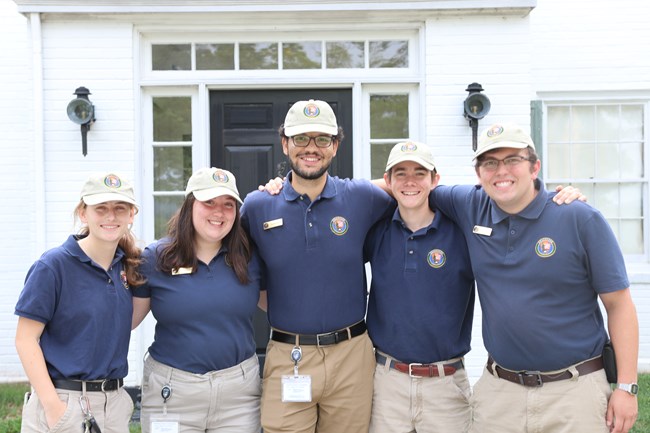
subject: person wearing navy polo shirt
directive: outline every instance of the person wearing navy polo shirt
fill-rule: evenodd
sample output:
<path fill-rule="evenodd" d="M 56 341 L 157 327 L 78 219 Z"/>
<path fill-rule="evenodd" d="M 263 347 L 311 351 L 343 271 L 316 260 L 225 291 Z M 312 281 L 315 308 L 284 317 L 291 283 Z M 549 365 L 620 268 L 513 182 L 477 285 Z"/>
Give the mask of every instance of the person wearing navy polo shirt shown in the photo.
<path fill-rule="evenodd" d="M 131 286 L 143 282 L 137 270 L 140 260 L 140 251 L 130 230 L 131 225 L 138 210 L 131 184 L 114 173 L 99 173 L 89 177 L 81 190 L 81 199 L 75 209 L 75 218 L 83 223 L 78 235 L 72 235 L 60 246 L 45 252 L 29 270 L 14 313 L 19 316 L 16 334 L 16 348 L 33 390 L 23 409 L 21 433 L 61 432 L 100 431 L 107 433 L 128 433 L 133 407 L 133 400 L 122 387 L 124 378 L 128 372 L 127 356 L 131 330 L 132 302 Z"/>
<path fill-rule="evenodd" d="M 290 109 L 280 130 L 282 148 L 289 161 L 291 169 L 278 196 L 257 190 L 246 197 L 242 211 L 242 221 L 259 250 L 267 275 L 268 316 L 272 331 L 264 366 L 262 404 L 262 427 L 266 433 L 287 432 L 358 433 L 367 431 L 370 417 L 375 359 L 364 321 L 367 293 L 363 253 L 364 240 L 372 225 L 392 212 L 394 205 L 389 195 L 366 180 L 338 179 L 327 172 L 341 142 L 342 132 L 331 107 L 324 100 L 297 101 Z"/>
<path fill-rule="evenodd" d="M 445 216 L 429 207 L 428 196 L 439 180 L 431 150 L 423 143 L 410 141 L 396 144 L 389 155 L 384 176 L 385 184 L 399 205 L 392 216 L 377 223 L 366 239 L 366 258 L 371 262 L 372 276 L 367 315 L 368 331 L 376 349 L 377 364 L 374 379 L 374 391 L 370 433 L 396 433 L 409 432 L 428 433 L 467 432 L 471 421 L 469 381 L 463 363 L 463 357 L 470 349 L 474 301 L 474 281 L 467 247 L 462 230 Z"/>
<path fill-rule="evenodd" d="M 134 328 L 151 311 L 156 319 L 154 340 L 144 363 L 141 416 L 143 433 L 155 433 L 163 431 L 259 433 L 261 383 L 254 339 L 253 318 L 260 297 L 261 279 L 261 265 L 240 223 L 239 207 L 241 203 L 234 175 L 229 171 L 213 167 L 200 169 L 191 176 L 187 184 L 185 201 L 169 223 L 168 236 L 144 249 L 141 272 L 147 279 L 146 283 L 134 289 Z"/>
<path fill-rule="evenodd" d="M 472 398 L 473 418 L 472 432 L 562 433 L 629 432 L 637 416 L 636 386 L 638 349 L 638 322 L 622 254 L 611 229 L 602 214 L 581 201 L 568 206 L 553 205 L 553 194 L 545 190 L 538 177 L 541 165 L 531 138 L 520 126 L 509 124 L 496 124 L 482 132 L 475 155 L 479 186 L 439 186 L 431 192 L 432 203 L 460 226 L 466 236 L 483 314 L 483 340 L 489 356 L 483 375 L 475 385 Z M 606 309 L 609 334 L 616 353 L 618 383 L 614 392 L 610 387 L 603 366 L 602 352 L 608 336 L 599 306 L 599 298 Z"/>

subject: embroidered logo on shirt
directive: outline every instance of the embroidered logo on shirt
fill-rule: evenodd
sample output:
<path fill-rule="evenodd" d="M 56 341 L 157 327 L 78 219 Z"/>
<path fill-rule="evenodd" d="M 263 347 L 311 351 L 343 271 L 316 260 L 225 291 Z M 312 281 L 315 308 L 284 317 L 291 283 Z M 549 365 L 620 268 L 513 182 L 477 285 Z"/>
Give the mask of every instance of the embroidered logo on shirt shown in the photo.
<path fill-rule="evenodd" d="M 536 254 L 540 257 L 545 258 L 552 256 L 556 251 L 556 244 L 551 238 L 545 237 L 538 240 L 536 244 L 535 249 Z"/>
<path fill-rule="evenodd" d="M 120 278 L 123 285 L 125 289 L 129 290 L 129 286 L 126 273 L 123 269 L 120 273 Z"/>
<path fill-rule="evenodd" d="M 439 249 L 434 249 L 429 252 L 427 256 L 427 261 L 430 266 L 434 268 L 439 268 L 443 266 L 446 262 L 446 256 L 445 252 Z"/>
<path fill-rule="evenodd" d="M 333 233 L 338 236 L 344 235 L 348 230 L 349 226 L 347 220 L 343 217 L 337 216 L 331 219 L 330 228 Z"/>

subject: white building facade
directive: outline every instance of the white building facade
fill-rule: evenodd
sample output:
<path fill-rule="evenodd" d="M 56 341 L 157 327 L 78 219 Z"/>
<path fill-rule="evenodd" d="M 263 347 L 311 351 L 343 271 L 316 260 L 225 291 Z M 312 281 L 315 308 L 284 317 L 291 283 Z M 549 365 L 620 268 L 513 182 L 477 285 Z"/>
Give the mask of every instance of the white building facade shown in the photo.
<path fill-rule="evenodd" d="M 237 107 L 294 97 L 335 93 L 351 103 L 345 145 L 349 152 L 349 176 L 371 179 L 380 173 L 391 145 L 408 137 L 432 145 L 443 183 L 474 183 L 470 129 L 462 111 L 468 83 L 481 83 L 492 105 L 481 126 L 507 120 L 530 126 L 542 157 L 543 178 L 550 185 L 576 183 L 609 220 L 624 250 L 640 321 L 640 369 L 650 371 L 650 239 L 649 208 L 650 130 L 650 5 L 642 0 L 543 0 L 524 0 L 338 1 L 288 0 L 283 2 L 222 0 L 162 1 L 0 0 L 0 123 L 5 207 L 0 213 L 3 240 L 0 303 L 0 381 L 25 380 L 13 343 L 16 321 L 13 311 L 27 270 L 44 250 L 60 244 L 74 229 L 72 211 L 78 200 L 78 189 L 89 172 L 112 169 L 133 179 L 141 208 L 134 229 L 144 246 L 160 236 L 171 211 L 181 201 L 183 185 L 192 170 L 211 165 L 233 167 L 242 191 L 239 169 L 262 176 L 275 170 L 272 147 L 254 140 L 270 131 L 263 111 L 246 111 L 243 117 L 252 124 L 238 127 Z M 88 155 L 82 156 L 80 127 L 67 119 L 66 106 L 81 85 L 90 90 L 97 117 L 88 134 Z M 128 383 L 139 384 L 143 357 L 154 333 L 151 317 L 132 334 Z M 466 360 L 471 377 L 478 378 L 486 358 L 480 331 L 480 310 L 477 305 L 472 350 Z M 250 167 L 252 153 L 270 158 L 259 171 Z M 249 142 L 237 143 L 237 131 L 246 131 Z M 214 120 L 220 110 L 227 112 L 222 123 Z M 253 175 L 247 184 L 258 185 Z"/>

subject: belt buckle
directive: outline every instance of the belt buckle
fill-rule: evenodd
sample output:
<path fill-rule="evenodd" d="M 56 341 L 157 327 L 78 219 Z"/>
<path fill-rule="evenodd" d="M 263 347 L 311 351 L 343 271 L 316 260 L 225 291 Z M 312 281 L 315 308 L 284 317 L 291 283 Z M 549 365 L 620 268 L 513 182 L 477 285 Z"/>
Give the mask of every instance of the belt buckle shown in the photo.
<path fill-rule="evenodd" d="M 425 364 L 419 363 L 409 363 L 408 366 L 408 373 L 409 377 L 419 377 L 421 376 L 414 375 L 411 368 L 419 366 L 423 366 Z"/>
<path fill-rule="evenodd" d="M 106 379 L 102 380 L 100 388 L 102 392 L 106 392 L 105 386 L 106 386 L 109 379 Z"/>
<path fill-rule="evenodd" d="M 330 333 L 316 334 L 316 340 L 317 346 L 325 345 L 329 345 L 338 343 L 338 337 L 337 332 L 328 332 Z M 325 339 L 330 337 L 334 337 L 334 342 L 332 343 L 321 343 L 321 338 Z"/>
<path fill-rule="evenodd" d="M 534 377 L 536 381 L 535 385 L 531 386 L 539 387 L 543 386 L 543 383 L 540 371 L 522 371 L 524 372 L 517 373 L 520 385 L 525 386 L 530 386 L 525 383 L 525 378 L 528 377 Z"/>

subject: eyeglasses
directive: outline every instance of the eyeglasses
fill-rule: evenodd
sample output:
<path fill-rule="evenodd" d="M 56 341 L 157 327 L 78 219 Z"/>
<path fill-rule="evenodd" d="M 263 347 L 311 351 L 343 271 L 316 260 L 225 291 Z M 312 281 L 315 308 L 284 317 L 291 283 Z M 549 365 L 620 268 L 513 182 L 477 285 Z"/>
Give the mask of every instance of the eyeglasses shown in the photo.
<path fill-rule="evenodd" d="M 511 168 L 516 166 L 520 164 L 525 161 L 531 161 L 530 157 L 526 157 L 519 155 L 515 156 L 510 156 L 503 159 L 486 159 L 478 162 L 478 166 L 482 168 L 487 171 L 495 171 L 498 169 L 499 163 L 503 163 L 506 168 Z"/>
<path fill-rule="evenodd" d="M 332 136 L 321 136 L 311 137 L 307 135 L 294 135 L 296 136 L 290 137 L 293 141 L 295 146 L 300 147 L 307 147 L 313 139 L 316 146 L 320 148 L 327 148 L 332 144 L 333 138 Z"/>

